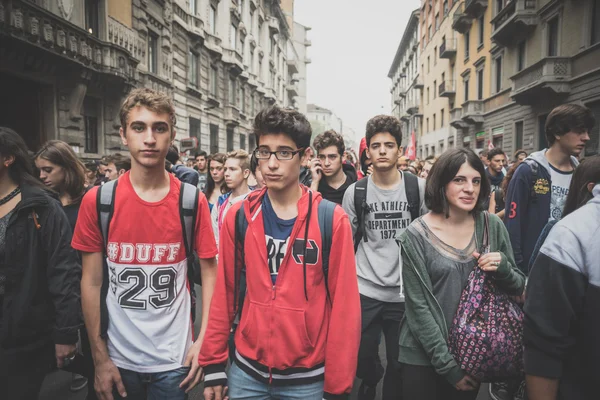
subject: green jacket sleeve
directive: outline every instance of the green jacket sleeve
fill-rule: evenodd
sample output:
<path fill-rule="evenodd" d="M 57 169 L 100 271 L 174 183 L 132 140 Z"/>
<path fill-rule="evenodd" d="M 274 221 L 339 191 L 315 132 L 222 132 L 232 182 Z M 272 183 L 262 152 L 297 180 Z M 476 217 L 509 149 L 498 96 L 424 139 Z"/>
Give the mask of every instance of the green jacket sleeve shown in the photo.
<path fill-rule="evenodd" d="M 411 331 L 423 348 L 436 372 L 444 377 L 450 384 L 454 385 L 464 377 L 465 373 L 458 365 L 449 351 L 446 339 L 433 315 L 427 299 L 428 293 L 417 271 L 415 262 L 425 263 L 422 259 L 413 261 L 403 246 L 402 253 L 402 260 L 403 264 L 402 273 L 405 295 L 405 312 L 406 320 Z"/>
<path fill-rule="evenodd" d="M 513 251 L 508 232 L 501 220 L 495 215 L 490 215 L 490 226 L 493 232 L 495 240 L 497 244 L 491 251 L 497 251 L 501 254 L 502 260 L 494 276 L 495 283 L 509 295 L 522 295 L 525 284 L 525 277 L 522 271 L 516 265 Z"/>

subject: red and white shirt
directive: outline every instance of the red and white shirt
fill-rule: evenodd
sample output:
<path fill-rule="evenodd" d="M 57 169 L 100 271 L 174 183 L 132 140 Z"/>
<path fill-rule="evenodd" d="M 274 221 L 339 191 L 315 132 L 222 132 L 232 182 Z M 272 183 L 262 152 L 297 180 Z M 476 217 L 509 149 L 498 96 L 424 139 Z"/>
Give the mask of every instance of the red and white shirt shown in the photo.
<path fill-rule="evenodd" d="M 193 341 L 193 328 L 191 318 L 190 283 L 187 278 L 187 264 L 179 211 L 179 199 L 181 182 L 170 174 L 170 191 L 164 199 L 151 203 L 142 200 L 132 188 L 129 172 L 119 178 L 114 205 L 114 212 L 109 228 L 108 244 L 106 249 L 110 283 L 106 301 L 109 314 L 108 337 L 107 344 L 110 357 L 117 367 L 143 373 L 162 372 L 182 367 L 186 354 Z M 103 251 L 103 239 L 98 223 L 96 201 L 98 188 L 94 188 L 83 198 L 72 243 L 75 249 L 90 253 Z M 207 200 L 200 192 L 195 230 L 195 248 L 201 260 L 217 256 Z"/>

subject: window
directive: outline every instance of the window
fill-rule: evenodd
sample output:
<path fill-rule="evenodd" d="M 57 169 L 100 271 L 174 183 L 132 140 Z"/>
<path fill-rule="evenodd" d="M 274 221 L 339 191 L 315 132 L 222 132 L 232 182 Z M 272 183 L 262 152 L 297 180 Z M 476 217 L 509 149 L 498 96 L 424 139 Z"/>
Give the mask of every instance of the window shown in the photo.
<path fill-rule="evenodd" d="M 435 27 L 436 31 L 439 30 L 440 25 L 440 21 L 439 14 L 438 12 L 435 16 Z"/>
<path fill-rule="evenodd" d="M 239 8 L 240 14 L 243 20 L 245 8 L 245 1 L 243 0 L 239 0 Z"/>
<path fill-rule="evenodd" d="M 484 94 L 483 95 L 484 79 L 484 70 L 483 68 L 477 71 L 478 96 L 478 100 L 483 100 Z"/>
<path fill-rule="evenodd" d="M 259 57 L 258 66 L 258 76 L 259 80 L 263 81 L 263 57 L 261 57 L 263 56 Z"/>
<path fill-rule="evenodd" d="M 436 114 L 434 114 L 433 117 L 433 129 L 435 132 L 436 128 Z"/>
<path fill-rule="evenodd" d="M 189 51 L 188 57 L 189 61 L 188 74 L 188 81 L 189 85 L 195 88 L 198 88 L 199 62 L 199 55 L 191 51 Z"/>
<path fill-rule="evenodd" d="M 99 37 L 99 16 L 98 12 L 99 8 L 98 0 L 85 0 L 85 26 L 87 31 L 95 37 Z"/>
<path fill-rule="evenodd" d="M 430 90 L 428 86 L 427 91 L 427 104 L 429 104 L 430 98 Z"/>
<path fill-rule="evenodd" d="M 469 77 L 468 77 L 463 80 L 464 97 L 464 102 L 470 101 L 469 100 Z"/>
<path fill-rule="evenodd" d="M 230 27 L 230 41 L 229 46 L 230 44 L 230 49 L 234 50 L 236 49 L 237 37 L 237 28 L 235 25 L 231 24 Z"/>
<path fill-rule="evenodd" d="M 276 45 L 274 37 L 270 37 L 270 46 L 269 53 L 271 56 L 272 57 L 274 56 L 275 50 Z"/>
<path fill-rule="evenodd" d="M 515 149 L 519 149 L 523 148 L 523 121 L 519 121 L 515 123 Z"/>
<path fill-rule="evenodd" d="M 549 21 L 548 20 L 547 27 L 547 36 L 548 42 L 547 55 L 551 57 L 554 56 L 558 56 L 558 50 L 559 18 L 555 17 Z"/>
<path fill-rule="evenodd" d="M 254 117 L 256 113 L 255 110 L 255 98 L 253 94 L 252 93 L 250 98 L 251 102 L 251 116 Z"/>
<path fill-rule="evenodd" d="M 496 0 L 496 10 L 495 8 L 496 15 L 504 8 L 506 0 Z"/>
<path fill-rule="evenodd" d="M 230 126 L 228 126 L 226 130 L 226 136 L 227 134 L 226 140 L 227 150 L 228 152 L 233 151 L 234 145 L 234 128 Z"/>
<path fill-rule="evenodd" d="M 501 91 L 502 89 L 502 63 L 503 59 L 501 55 L 495 59 L 495 79 L 494 77 L 495 91 L 496 93 Z"/>
<path fill-rule="evenodd" d="M 427 70 L 429 70 L 426 72 L 430 73 L 430 56 L 428 56 L 427 61 L 427 66 L 428 66 Z"/>
<path fill-rule="evenodd" d="M 242 113 L 245 113 L 246 109 L 246 101 L 245 94 L 246 96 L 245 89 L 242 87 L 240 90 L 240 109 Z"/>
<path fill-rule="evenodd" d="M 449 11 L 448 4 L 448 0 L 444 0 L 443 7 L 443 9 L 444 17 L 448 15 Z"/>
<path fill-rule="evenodd" d="M 440 113 L 440 128 L 443 128 L 444 126 L 444 121 L 445 117 L 444 113 L 444 109 L 442 109 Z"/>
<path fill-rule="evenodd" d="M 245 55 L 245 37 L 244 35 L 240 35 L 240 46 L 239 51 L 241 54 L 243 59 Z"/>
<path fill-rule="evenodd" d="M 429 129 L 429 118 L 426 118 L 426 130 L 427 132 L 431 131 Z"/>
<path fill-rule="evenodd" d="M 253 151 L 256 147 L 256 138 L 254 134 L 252 132 L 249 136 L 249 143 L 250 151 Z"/>
<path fill-rule="evenodd" d="M 209 18 L 210 32 L 212 35 L 216 35 L 217 14 L 217 10 L 215 5 L 211 4 L 210 8 L 209 9 Z"/>
<path fill-rule="evenodd" d="M 523 41 L 518 44 L 517 55 L 517 71 L 521 71 L 525 68 L 526 52 L 525 54 L 526 48 L 526 41 Z"/>
<path fill-rule="evenodd" d="M 436 45 L 434 48 L 434 67 L 437 63 L 437 49 L 438 49 Z"/>
<path fill-rule="evenodd" d="M 228 89 L 229 95 L 229 104 L 235 106 L 236 104 L 236 81 L 234 77 L 230 77 L 229 80 L 229 91 Z"/>
<path fill-rule="evenodd" d="M 210 134 L 210 151 L 213 155 L 214 154 L 219 152 L 219 126 L 214 124 L 210 124 L 209 126 Z"/>
<path fill-rule="evenodd" d="M 189 136 L 192 137 L 196 138 L 198 141 L 198 148 L 200 148 L 201 131 L 201 127 L 200 120 L 192 117 L 189 117 Z"/>
<path fill-rule="evenodd" d="M 430 41 L 432 37 L 432 27 L 431 24 L 428 28 L 428 37 Z"/>
<path fill-rule="evenodd" d="M 591 44 L 600 43 L 600 0 L 595 0 L 593 3 L 592 15 Z"/>
<path fill-rule="evenodd" d="M 479 39 L 478 48 L 480 48 L 484 45 L 485 29 L 484 15 L 483 15 L 479 17 Z"/>
<path fill-rule="evenodd" d="M 465 60 L 469 59 L 470 53 L 470 32 L 466 32 L 464 35 L 464 44 Z"/>
<path fill-rule="evenodd" d="M 246 150 L 246 135 L 241 133 L 240 134 L 240 149 Z"/>
<path fill-rule="evenodd" d="M 85 97 L 83 107 L 84 126 L 85 134 L 85 147 L 84 149 L 85 153 L 98 153 L 98 120 L 99 122 L 98 113 L 98 100 L 89 97 Z"/>
<path fill-rule="evenodd" d="M 436 98 L 437 88 L 437 82 L 438 81 L 434 80 L 433 87 L 433 96 L 434 100 Z"/>
<path fill-rule="evenodd" d="M 149 72 L 156 74 L 158 73 L 158 35 L 151 31 L 148 31 L 148 68 Z"/>
<path fill-rule="evenodd" d="M 216 65 L 211 65 L 210 74 L 210 95 L 216 98 L 217 97 L 218 81 L 218 69 Z"/>
<path fill-rule="evenodd" d="M 196 15 L 197 11 L 197 1 L 199 0 L 189 0 L 189 11 L 191 15 Z"/>
<path fill-rule="evenodd" d="M 251 47 L 250 52 L 249 67 L 250 65 L 250 73 L 255 73 L 255 48 L 253 47 Z"/>

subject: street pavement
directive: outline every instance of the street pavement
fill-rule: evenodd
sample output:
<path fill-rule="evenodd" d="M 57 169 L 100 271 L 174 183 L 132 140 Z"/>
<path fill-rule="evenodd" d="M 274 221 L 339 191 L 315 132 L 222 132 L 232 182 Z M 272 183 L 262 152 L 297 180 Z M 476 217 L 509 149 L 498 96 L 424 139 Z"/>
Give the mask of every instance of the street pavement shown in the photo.
<path fill-rule="evenodd" d="M 87 387 L 73 394 L 69 389 L 71 378 L 71 374 L 63 371 L 57 371 L 48 375 L 45 380 L 42 389 L 39 400 L 85 400 L 87 392 Z M 194 331 L 197 335 L 199 331 L 199 326 L 201 319 L 201 291 L 199 286 L 195 286 L 198 294 L 196 323 L 194 325 Z M 192 391 L 188 400 L 203 400 L 202 387 L 199 386 Z M 479 395 L 477 400 L 491 400 L 487 391 L 487 385 L 482 385 Z M 380 348 L 380 356 L 384 367 L 386 366 L 385 347 L 383 339 Z M 355 380 L 354 388 L 351 400 L 357 400 L 356 393 L 361 381 Z M 382 387 L 380 382 L 378 389 L 376 400 L 382 400 L 381 393 Z"/>

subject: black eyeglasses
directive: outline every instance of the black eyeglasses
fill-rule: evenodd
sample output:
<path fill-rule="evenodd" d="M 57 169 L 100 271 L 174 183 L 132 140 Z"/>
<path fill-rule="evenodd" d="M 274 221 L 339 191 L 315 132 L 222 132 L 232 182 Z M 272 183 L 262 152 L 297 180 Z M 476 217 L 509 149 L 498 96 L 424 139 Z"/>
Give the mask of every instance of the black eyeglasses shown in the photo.
<path fill-rule="evenodd" d="M 266 148 L 257 148 L 254 152 L 256 159 L 261 160 L 265 160 L 270 159 L 273 154 L 276 156 L 277 160 L 291 160 L 297 154 L 303 151 L 304 147 L 297 150 L 283 150 L 271 151 Z"/>

